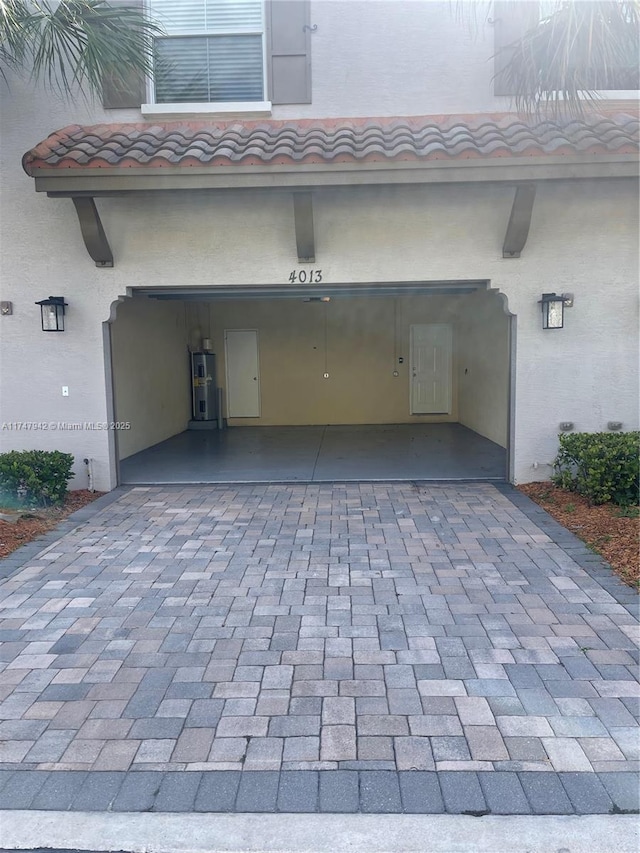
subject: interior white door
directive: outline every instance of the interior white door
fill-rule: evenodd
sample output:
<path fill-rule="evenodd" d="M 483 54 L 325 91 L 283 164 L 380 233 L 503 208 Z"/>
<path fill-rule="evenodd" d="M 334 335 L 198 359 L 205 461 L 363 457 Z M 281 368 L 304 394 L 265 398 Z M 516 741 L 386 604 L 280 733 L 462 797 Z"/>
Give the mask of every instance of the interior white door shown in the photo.
<path fill-rule="evenodd" d="M 225 330 L 225 356 L 227 388 L 227 418 L 251 418 L 260 417 L 260 385 L 258 347 L 258 332 L 254 330 Z"/>
<path fill-rule="evenodd" d="M 450 414 L 452 398 L 452 327 L 447 324 L 410 325 L 410 354 L 411 382 L 410 400 L 411 414 Z"/>

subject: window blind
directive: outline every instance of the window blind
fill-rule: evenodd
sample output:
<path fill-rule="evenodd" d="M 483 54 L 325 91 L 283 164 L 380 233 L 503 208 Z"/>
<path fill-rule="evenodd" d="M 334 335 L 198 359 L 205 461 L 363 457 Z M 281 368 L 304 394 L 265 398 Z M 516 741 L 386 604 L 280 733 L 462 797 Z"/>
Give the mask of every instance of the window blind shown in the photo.
<path fill-rule="evenodd" d="M 156 41 L 155 60 L 155 99 L 157 103 L 244 102 L 263 101 L 263 79 L 262 36 L 215 36 L 160 39 Z"/>
<path fill-rule="evenodd" d="M 150 13 L 165 29 L 167 36 L 155 39 L 154 76 L 156 103 L 247 102 L 264 100 L 263 25 L 263 0 L 150 0 Z"/>
<path fill-rule="evenodd" d="M 149 6 L 151 15 L 163 26 L 168 35 L 177 35 L 205 33 L 254 31 L 261 32 L 263 28 L 263 0 L 150 0 Z"/>

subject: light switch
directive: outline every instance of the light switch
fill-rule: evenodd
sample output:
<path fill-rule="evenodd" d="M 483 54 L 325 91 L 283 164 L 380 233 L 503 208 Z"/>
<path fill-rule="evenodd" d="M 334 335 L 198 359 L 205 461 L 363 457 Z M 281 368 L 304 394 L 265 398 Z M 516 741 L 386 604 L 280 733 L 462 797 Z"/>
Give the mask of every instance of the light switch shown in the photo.
<path fill-rule="evenodd" d="M 69 387 L 67 386 L 62 386 L 62 396 L 67 397 L 69 396 Z"/>

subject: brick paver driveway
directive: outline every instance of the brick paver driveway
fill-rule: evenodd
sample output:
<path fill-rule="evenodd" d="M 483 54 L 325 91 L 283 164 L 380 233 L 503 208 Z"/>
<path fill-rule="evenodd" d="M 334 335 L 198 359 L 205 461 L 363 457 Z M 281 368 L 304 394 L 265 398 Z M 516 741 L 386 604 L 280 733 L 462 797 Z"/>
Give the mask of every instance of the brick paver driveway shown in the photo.
<path fill-rule="evenodd" d="M 398 483 L 133 488 L 27 561 L 1 586 L 0 806 L 50 808 L 427 811 L 512 812 L 626 811 L 634 808 L 638 745 L 637 623 L 632 594 L 599 561 L 513 489 L 478 483 L 436 484 Z"/>

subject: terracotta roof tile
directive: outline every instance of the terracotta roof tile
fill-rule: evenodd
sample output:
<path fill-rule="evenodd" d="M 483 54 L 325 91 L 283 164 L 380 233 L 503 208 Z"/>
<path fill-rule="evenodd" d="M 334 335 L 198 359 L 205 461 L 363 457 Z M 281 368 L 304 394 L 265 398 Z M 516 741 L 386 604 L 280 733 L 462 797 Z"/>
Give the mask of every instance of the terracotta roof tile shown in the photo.
<path fill-rule="evenodd" d="M 638 152 L 638 116 L 623 112 L 615 114 L 595 114 L 586 119 L 526 121 L 513 115 L 430 116 L 425 117 L 231 122 L 174 122 L 159 124 L 105 124 L 85 127 L 73 125 L 57 131 L 23 156 L 23 167 L 28 174 L 41 169 L 198 165 L 211 167 L 233 165 L 289 165 L 307 163 L 349 163 L 402 160 L 410 161 L 528 156 L 534 157 L 576 153 L 595 154 L 613 153 L 628 154 Z"/>

